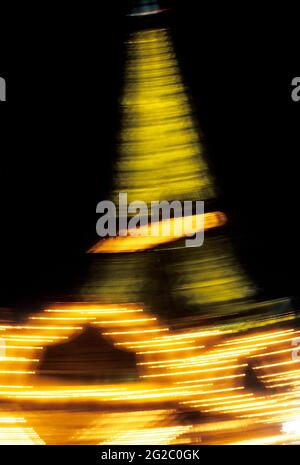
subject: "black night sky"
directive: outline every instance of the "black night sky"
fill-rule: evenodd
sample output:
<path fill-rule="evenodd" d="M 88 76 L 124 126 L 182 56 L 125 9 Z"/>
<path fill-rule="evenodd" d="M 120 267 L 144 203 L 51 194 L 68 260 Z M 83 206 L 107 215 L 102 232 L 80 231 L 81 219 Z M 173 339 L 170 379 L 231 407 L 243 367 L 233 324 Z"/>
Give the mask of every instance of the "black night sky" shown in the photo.
<path fill-rule="evenodd" d="M 123 42 L 128 24 L 125 17 L 126 1 L 122 0 L 104 3 L 63 6 L 58 3 L 25 8 L 9 16 L 9 26 L 1 38 L 0 75 L 7 80 L 7 102 L 0 103 L 1 167 L 0 307 L 10 307 L 23 311 L 36 309 L 50 297 L 59 299 L 64 289 L 73 289 L 86 264 L 85 250 L 96 241 L 96 204 L 108 196 L 115 153 L 114 142 L 119 123 L 118 104 L 121 89 L 124 58 Z M 298 215 L 299 182 L 298 159 L 300 151 L 300 104 L 291 101 L 291 80 L 300 74 L 296 16 L 289 7 L 271 3 L 263 9 L 260 2 L 219 4 L 186 0 L 172 1 L 176 9 L 170 20 L 176 49 L 185 81 L 189 84 L 197 117 L 204 136 L 205 146 L 217 179 L 220 192 L 220 204 L 228 212 L 230 232 L 241 261 L 266 296 L 299 296 L 300 258 Z"/>

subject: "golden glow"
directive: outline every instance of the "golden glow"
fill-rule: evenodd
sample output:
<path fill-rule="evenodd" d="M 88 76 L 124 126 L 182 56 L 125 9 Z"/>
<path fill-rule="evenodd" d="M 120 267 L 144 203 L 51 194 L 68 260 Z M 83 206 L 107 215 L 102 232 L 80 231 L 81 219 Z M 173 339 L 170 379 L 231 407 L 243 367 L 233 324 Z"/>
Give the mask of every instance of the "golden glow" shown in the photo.
<path fill-rule="evenodd" d="M 124 278 L 120 280 L 118 256 L 111 257 L 108 284 L 99 290 L 98 277 L 92 290 L 93 300 L 104 299 L 101 303 L 80 302 L 56 305 L 30 317 L 22 324 L 5 323 L 0 324 L 1 346 L 6 351 L 0 362 L 0 401 L 8 409 L 0 412 L 0 442 L 12 444 L 145 444 L 200 443 L 204 437 L 204 443 L 282 443 L 299 439 L 299 433 L 281 425 L 294 425 L 300 409 L 300 377 L 299 362 L 291 359 L 291 342 L 300 332 L 287 326 L 296 318 L 292 311 L 268 312 L 268 306 L 277 306 L 275 301 L 261 304 L 248 300 L 253 294 L 253 288 L 241 271 L 226 240 L 221 237 L 209 237 L 204 249 L 189 251 L 181 248 L 165 265 L 165 274 L 173 277 L 169 293 L 179 307 L 191 306 L 204 312 L 178 322 L 160 319 L 154 306 L 127 302 L 142 302 L 140 295 L 145 283 L 140 276 L 148 267 L 143 263 L 136 268 L 135 254 L 127 254 Z M 121 132 L 115 196 L 121 191 L 128 192 L 128 201 L 139 199 L 149 204 L 152 200 L 192 199 L 211 199 L 214 195 L 213 182 L 208 172 L 197 130 L 194 124 L 190 105 L 167 31 L 162 29 L 149 29 L 133 34 L 129 41 L 128 61 L 125 90 L 122 99 L 124 118 Z M 70 342 L 88 326 L 99 332 L 115 349 L 131 351 L 137 371 L 136 379 L 89 384 L 83 377 L 74 385 L 55 377 L 40 376 L 39 368 L 47 347 Z M 110 239 L 97 244 L 91 252 L 119 252 L 146 251 L 136 254 L 142 262 L 147 260 L 153 247 L 171 241 L 172 237 L 155 236 L 147 229 L 148 236 Z M 224 225 L 226 218 L 220 211 L 204 214 L 204 228 L 209 229 Z M 185 413 L 197 410 L 205 414 L 202 420 L 183 421 Z M 183 219 L 168 220 L 173 230 Z M 254 319 L 252 311 L 261 310 L 260 316 Z M 235 316 L 229 321 L 219 318 L 227 315 Z M 285 322 L 282 330 L 275 329 L 277 324 Z"/>
<path fill-rule="evenodd" d="M 163 220 L 158 223 L 152 223 L 146 226 L 141 226 L 138 230 L 139 235 L 136 235 L 136 231 L 127 230 L 127 237 L 123 237 L 119 236 L 99 241 L 96 245 L 91 248 L 89 252 L 94 253 L 108 253 L 135 252 L 152 248 L 165 243 L 169 243 L 177 240 L 182 237 L 197 233 L 202 229 L 196 226 L 204 223 L 204 230 L 208 230 L 214 228 L 222 226 L 226 223 L 226 218 L 224 214 L 220 212 L 214 212 L 201 215 L 196 215 L 189 217 L 172 218 L 167 220 Z M 163 231 L 168 230 L 167 234 Z"/>
<path fill-rule="evenodd" d="M 3 325 L 2 339 L 9 341 L 15 338 L 15 334 L 20 334 L 19 342 L 6 345 L 6 355 L 1 359 L 1 381 L 0 398 L 22 403 L 65 404 L 75 405 L 85 402 L 103 405 L 122 405 L 122 409 L 141 402 L 149 407 L 145 419 L 153 413 L 153 405 L 161 406 L 161 402 L 175 402 L 194 409 L 199 409 L 207 414 L 229 414 L 248 422 L 255 429 L 271 424 L 291 421 L 299 410 L 300 384 L 300 375 L 297 369 L 297 361 L 291 361 L 290 347 L 292 339 L 299 336 L 300 332 L 290 328 L 279 330 L 266 330 L 244 335 L 229 335 L 219 329 L 195 328 L 191 331 L 174 332 L 140 307 L 133 305 L 101 305 L 80 303 L 46 309 L 42 314 L 29 317 L 33 325 Z M 56 335 L 62 333 L 67 340 L 82 330 L 85 324 L 93 324 L 117 346 L 135 352 L 140 369 L 139 380 L 118 385 L 88 386 L 81 384 L 77 386 L 57 385 L 45 385 L 36 374 L 43 348 L 57 342 Z M 119 430 L 115 435 L 105 439 L 100 443 L 129 443 L 136 434 L 140 441 L 158 441 L 159 433 L 163 442 L 182 440 L 196 429 L 192 426 L 184 427 L 170 423 L 155 427 L 149 425 L 137 433 L 136 428 Z M 5 441 L 41 443 L 42 439 L 31 427 L 15 426 L 22 419 L 14 413 L 5 417 L 2 421 L 14 426 L 5 437 Z M 256 394 L 244 386 L 248 362 L 244 360 L 252 360 L 253 368 L 266 390 L 265 394 Z M 277 435 L 265 436 L 265 441 L 284 443 L 290 436 L 280 431 Z M 277 383 L 284 386 L 284 391 L 273 393 L 269 388 Z M 231 424 L 224 421 L 224 431 L 239 424 L 237 419 Z M 90 441 L 98 444 L 101 440 L 94 431 L 93 439 L 88 435 Z M 261 363 L 264 354 L 272 362 Z M 222 423 L 213 428 L 222 430 Z M 240 434 L 236 431 L 237 443 Z M 26 350 L 26 357 L 20 356 Z M 204 423 L 198 428 L 206 428 Z M 247 438 L 251 442 L 257 439 Z"/>

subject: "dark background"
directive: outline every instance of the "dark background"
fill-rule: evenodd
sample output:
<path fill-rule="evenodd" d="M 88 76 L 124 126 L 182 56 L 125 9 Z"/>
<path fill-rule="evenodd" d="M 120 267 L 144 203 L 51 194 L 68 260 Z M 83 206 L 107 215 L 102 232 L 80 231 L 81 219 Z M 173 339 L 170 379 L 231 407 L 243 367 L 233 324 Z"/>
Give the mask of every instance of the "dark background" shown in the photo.
<path fill-rule="evenodd" d="M 125 0 L 105 3 L 62 6 L 57 2 L 46 5 L 19 7 L 1 18 L 0 76 L 7 80 L 7 103 L 0 102 L 1 199 L 0 258 L 0 307 L 11 307 L 19 311 L 33 310 L 50 297 L 59 299 L 65 290 L 73 288 L 86 263 L 85 250 L 96 241 L 96 204 L 108 196 L 115 154 L 114 139 L 119 124 L 118 103 L 121 89 L 124 60 L 124 39 L 128 26 Z M 205 145 L 218 182 L 220 202 L 229 214 L 231 234 L 242 263 L 266 296 L 292 296 L 297 304 L 299 294 L 300 256 L 298 214 L 299 182 L 298 159 L 300 151 L 300 104 L 291 101 L 291 78 L 300 76 L 297 13 L 290 3 L 278 6 L 271 2 L 263 8 L 260 2 L 225 4 L 187 0 L 170 1 L 175 7 L 170 19 L 175 46 L 185 80 L 190 87 L 194 105 L 205 140 Z"/>

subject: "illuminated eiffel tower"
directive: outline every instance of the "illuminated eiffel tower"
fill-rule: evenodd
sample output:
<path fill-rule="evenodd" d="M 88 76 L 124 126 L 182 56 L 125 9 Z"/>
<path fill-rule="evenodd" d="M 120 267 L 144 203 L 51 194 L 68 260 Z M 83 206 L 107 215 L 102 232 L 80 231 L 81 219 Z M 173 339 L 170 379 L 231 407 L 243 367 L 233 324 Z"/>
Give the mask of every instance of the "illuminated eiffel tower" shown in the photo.
<path fill-rule="evenodd" d="M 247 417 L 246 440 L 259 428 L 258 443 L 282 443 L 286 439 L 275 432 L 284 420 L 287 431 L 293 427 L 295 405 L 299 405 L 299 371 L 295 362 L 290 359 L 290 342 L 300 332 L 283 326 L 279 330 L 272 325 L 293 319 L 292 312 L 275 312 L 287 302 L 257 302 L 254 288 L 239 264 L 223 228 L 225 216 L 211 206 L 217 204 L 217 190 L 206 160 L 186 87 L 182 79 L 171 39 L 171 32 L 160 22 L 161 10 L 157 2 L 135 2 L 131 15 L 139 24 L 128 38 L 124 89 L 121 106 L 122 122 L 115 182 L 111 197 L 116 200 L 119 192 L 127 192 L 129 201 L 142 200 L 148 205 L 154 200 L 204 200 L 207 205 L 204 224 L 206 235 L 203 247 L 186 248 L 183 237 L 175 241 L 164 241 L 151 237 L 144 241 L 129 237 L 102 240 L 91 249 L 91 268 L 79 300 L 55 305 L 29 317 L 22 325 L 3 320 L 3 348 L 7 351 L 2 361 L 0 397 L 9 402 L 0 418 L 3 443 L 25 444 L 59 443 L 122 444 L 143 443 L 182 443 L 185 433 L 190 444 L 195 420 L 186 425 L 179 422 L 189 408 L 211 415 L 203 431 L 211 431 L 211 442 L 223 429 L 225 437 L 219 436 L 218 443 L 241 440 L 240 430 Z M 83 379 L 76 385 L 36 378 L 45 348 L 69 343 L 67 368 L 72 371 L 76 350 L 83 356 L 82 364 L 86 365 L 85 351 L 77 338 L 90 326 L 109 339 L 111 345 L 133 352 L 140 370 L 139 379 L 128 379 L 128 369 L 122 357 L 117 372 L 124 370 L 127 377 L 122 383 L 106 380 L 90 386 Z M 53 368 L 62 360 L 67 351 L 64 346 L 55 358 Z M 37 416 L 30 406 L 43 402 L 43 407 Z M 96 402 L 100 410 L 106 406 L 106 414 L 90 408 L 90 402 Z M 216 413 L 231 414 L 229 422 L 215 417 Z M 85 333 L 95 355 L 97 342 Z M 71 406 L 72 418 L 67 410 L 62 414 L 62 405 Z M 232 415 L 243 419 L 243 423 L 232 421 Z M 203 418 L 197 417 L 199 434 Z M 281 394 L 273 389 L 285 386 Z M 258 328 L 254 335 L 246 330 Z M 173 413 L 165 405 L 169 400 Z M 268 437 L 261 439 L 262 429 Z M 27 408 L 19 411 L 19 404 Z M 112 406 L 120 411 L 111 412 Z M 158 407 L 152 410 L 154 401 Z"/>
<path fill-rule="evenodd" d="M 171 32 L 167 27 L 161 25 L 164 12 L 156 2 L 135 2 L 131 15 L 139 25 L 127 38 L 127 59 L 125 67 L 125 83 L 121 103 L 121 113 L 122 123 L 119 136 L 118 159 L 115 171 L 114 187 L 111 197 L 117 202 L 118 192 L 127 192 L 128 202 L 141 200 L 150 205 L 151 201 L 174 200 L 205 200 L 208 213 L 217 195 L 214 179 L 209 169 L 187 90 L 182 77 L 173 46 Z M 87 283 L 82 292 L 84 298 L 118 303 L 141 302 L 152 310 L 158 310 L 169 317 L 194 314 L 203 315 L 219 315 L 248 309 L 255 289 L 238 264 L 230 245 L 221 228 L 207 232 L 203 247 L 186 249 L 183 240 L 160 246 L 154 242 L 148 250 L 134 253 L 119 253 L 115 242 L 111 250 L 109 241 L 101 242 L 93 248 L 93 252 L 114 252 L 110 254 L 95 255 Z"/>

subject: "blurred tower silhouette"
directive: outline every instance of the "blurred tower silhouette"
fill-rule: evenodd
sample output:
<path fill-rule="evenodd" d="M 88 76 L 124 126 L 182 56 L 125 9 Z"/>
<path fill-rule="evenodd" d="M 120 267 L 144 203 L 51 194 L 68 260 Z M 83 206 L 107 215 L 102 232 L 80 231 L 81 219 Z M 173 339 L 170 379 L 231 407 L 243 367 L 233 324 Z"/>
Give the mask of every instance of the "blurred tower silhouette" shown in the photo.
<path fill-rule="evenodd" d="M 171 31 L 165 25 L 164 10 L 155 2 L 135 2 L 130 15 L 135 22 L 127 41 L 127 59 L 125 69 L 125 82 L 120 108 L 122 122 L 118 143 L 118 159 L 115 169 L 114 189 L 111 196 L 117 204 L 118 192 L 127 192 L 129 201 L 142 200 L 149 206 L 152 200 L 205 200 L 205 211 L 210 211 L 217 197 L 215 183 L 208 166 L 186 86 L 183 81 L 171 39 Z M 147 251 L 94 256 L 89 278 L 82 292 L 85 299 L 109 302 L 141 302 L 153 310 L 157 310 L 168 316 L 198 315 L 207 316 L 234 313 L 248 308 L 247 302 L 254 292 L 253 287 L 238 264 L 230 245 L 222 230 L 217 230 L 206 234 L 203 247 L 186 248 L 183 240 Z"/>
<path fill-rule="evenodd" d="M 5 326 L 7 341 L 13 341 L 2 374 L 8 386 L 9 405 L 28 400 L 25 411 L 29 413 L 33 402 L 50 402 L 50 407 L 38 407 L 35 421 L 40 427 L 47 440 L 53 443 L 130 444 L 137 440 L 179 444 L 184 444 L 184 433 L 188 443 L 229 443 L 259 432 L 258 443 L 262 443 L 262 431 L 266 425 L 264 443 L 284 443 L 277 430 L 283 423 L 282 413 L 287 413 L 287 419 L 292 418 L 299 401 L 299 378 L 297 368 L 290 359 L 290 342 L 296 333 L 292 328 L 265 332 L 263 327 L 293 320 L 291 313 L 282 313 L 280 318 L 273 318 L 274 302 L 259 303 L 253 299 L 254 288 L 239 265 L 221 224 L 207 233 L 202 247 L 186 248 L 184 238 L 164 244 L 152 242 L 150 247 L 124 252 L 112 241 L 111 253 L 103 253 L 102 245 L 112 240 L 100 241 L 92 250 L 90 271 L 81 293 L 82 301 L 96 302 L 96 306 L 77 303 L 56 306 L 30 318 L 30 324 Z M 149 206 L 152 200 L 205 200 L 208 212 L 213 212 L 217 201 L 217 189 L 204 155 L 201 140 L 186 87 L 183 82 L 171 41 L 171 33 L 160 21 L 161 10 L 157 2 L 135 2 L 131 14 L 138 21 L 128 38 L 125 83 L 121 105 L 122 124 L 120 131 L 115 181 L 111 196 L 116 202 L 119 192 L 127 192 L 129 201 L 142 200 Z M 16 410 L 0 419 L 5 425 L 4 442 L 39 444 L 44 442 L 32 428 L 19 426 L 27 421 Z M 40 374 L 72 377 L 91 382 L 96 379 L 101 385 L 75 387 L 43 385 L 24 391 L 19 375 L 30 381 L 40 369 Z M 276 387 L 287 386 L 291 395 L 268 392 L 273 398 L 266 399 L 267 391 L 276 382 Z M 199 331 L 202 322 L 215 317 L 209 330 Z M 255 327 L 261 328 L 254 334 L 235 335 Z M 153 317 L 152 312 L 169 320 L 168 325 L 161 325 L 160 318 Z M 15 356 L 19 349 L 32 355 L 25 357 Z M 211 342 L 206 340 L 207 334 L 221 338 Z M 100 332 L 112 339 L 98 341 Z M 49 352 L 41 358 L 38 351 L 47 348 Z M 191 426 L 199 426 L 203 422 L 205 428 L 192 431 Z M 189 331 L 175 331 L 186 324 Z M 142 308 L 125 305 L 140 302 Z M 254 316 L 253 310 L 261 311 L 260 318 Z M 123 349 L 133 351 L 134 355 L 124 354 Z M 141 373 L 136 365 L 147 367 Z M 65 405 L 76 415 L 71 417 Z M 118 345 L 118 352 L 112 348 L 112 344 Z M 108 413 L 101 411 L 106 403 Z M 229 316 L 234 316 L 229 329 Z M 221 424 L 228 413 L 230 419 Z M 221 339 L 228 332 L 230 338 Z M 278 308 L 286 303 L 280 300 Z M 115 421 L 109 414 L 115 412 Z M 266 316 L 266 310 L 273 314 Z"/>

